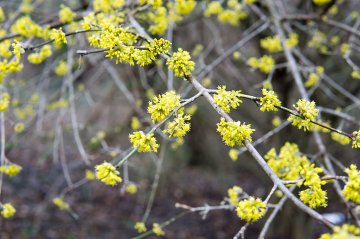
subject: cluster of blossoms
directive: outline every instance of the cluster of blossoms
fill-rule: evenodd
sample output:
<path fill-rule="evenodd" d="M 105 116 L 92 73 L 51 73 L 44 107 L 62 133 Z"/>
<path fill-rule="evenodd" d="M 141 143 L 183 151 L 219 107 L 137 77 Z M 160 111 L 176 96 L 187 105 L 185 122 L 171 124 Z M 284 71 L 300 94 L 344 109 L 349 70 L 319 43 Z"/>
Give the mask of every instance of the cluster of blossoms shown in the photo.
<path fill-rule="evenodd" d="M 165 233 L 162 229 L 161 225 L 157 223 L 153 223 L 152 228 L 153 233 L 158 236 L 164 236 L 165 234 Z"/>
<path fill-rule="evenodd" d="M 182 20 L 184 15 L 190 14 L 196 7 L 197 1 L 193 0 L 178 0 L 170 1 L 165 4 L 164 5 L 165 1 L 155 0 L 139 0 L 141 5 L 149 4 L 151 6 L 150 10 L 146 15 L 150 23 L 150 25 L 148 29 L 151 34 L 158 35 L 163 35 L 165 32 L 169 24 L 173 22 L 178 22 Z"/>
<path fill-rule="evenodd" d="M 149 102 L 149 105 L 147 110 L 150 115 L 153 122 L 159 122 L 163 120 L 168 116 L 171 111 L 180 106 L 180 96 L 175 93 L 177 92 L 174 91 L 170 91 L 158 96 L 155 96 L 151 102 Z"/>
<path fill-rule="evenodd" d="M 262 199 L 251 197 L 248 198 L 239 202 L 236 208 L 237 214 L 240 218 L 249 222 L 254 222 L 258 220 L 262 217 L 263 217 L 266 212 L 267 207 L 266 203 L 261 200 Z"/>
<path fill-rule="evenodd" d="M 252 129 L 250 124 L 241 123 L 240 121 L 234 122 L 228 122 L 223 118 L 221 118 L 221 120 L 217 125 L 217 130 L 220 134 L 225 144 L 231 147 L 233 147 L 239 145 L 243 145 L 245 140 L 252 142 L 251 134 L 256 130 Z"/>
<path fill-rule="evenodd" d="M 170 70 L 174 71 L 175 76 L 182 77 L 186 77 L 190 76 L 195 66 L 195 62 L 191 61 L 191 57 L 189 53 L 187 51 L 183 51 L 183 49 L 179 48 L 177 52 L 173 53 L 171 57 L 167 59 L 166 63 L 168 66 Z"/>
<path fill-rule="evenodd" d="M 281 106 L 281 102 L 278 98 L 277 94 L 273 91 L 272 90 L 262 89 L 263 98 L 262 96 L 260 99 L 260 110 L 264 112 L 265 111 L 277 111 L 278 109 L 277 107 Z"/>
<path fill-rule="evenodd" d="M 41 64 L 45 59 L 49 58 L 52 54 L 51 46 L 47 45 L 46 45 L 42 47 L 39 52 L 35 53 L 32 53 L 28 55 L 28 61 L 33 64 Z"/>
<path fill-rule="evenodd" d="M 133 145 L 134 147 L 138 149 L 139 152 L 157 152 L 157 150 L 159 146 L 157 143 L 156 138 L 155 138 L 153 133 L 146 134 L 140 130 L 129 135 L 130 141 Z"/>
<path fill-rule="evenodd" d="M 67 74 L 68 70 L 68 68 L 67 63 L 63 60 L 61 60 L 61 62 L 60 60 L 55 68 L 55 74 L 59 76 L 63 76 Z"/>
<path fill-rule="evenodd" d="M 144 222 L 136 222 L 134 226 L 134 229 L 139 233 L 143 233 L 147 231 L 147 230 L 146 226 Z"/>
<path fill-rule="evenodd" d="M 272 36 L 274 37 L 269 36 L 260 40 L 260 44 L 261 48 L 265 49 L 271 53 L 281 52 L 283 49 L 281 43 L 280 38 L 278 35 Z"/>
<path fill-rule="evenodd" d="M 216 104 L 221 108 L 222 108 L 224 112 L 228 113 L 230 112 L 230 108 L 235 109 L 242 103 L 242 100 L 240 99 L 241 93 L 241 91 L 233 91 L 235 90 L 230 91 L 226 91 L 226 86 L 218 86 L 218 90 L 214 96 L 213 95 L 214 103 Z"/>
<path fill-rule="evenodd" d="M 61 46 L 63 44 L 67 44 L 66 36 L 64 32 L 63 33 L 62 28 L 58 29 L 53 29 L 51 30 L 49 35 L 50 39 L 54 40 L 54 41 L 57 46 Z"/>
<path fill-rule="evenodd" d="M 0 112 L 4 112 L 9 106 L 10 100 L 10 96 L 9 94 L 5 92 L 5 93 L 2 94 L 0 101 Z"/>
<path fill-rule="evenodd" d="M 243 189 L 241 187 L 237 186 L 233 186 L 233 187 L 228 189 L 227 193 L 229 198 L 230 203 L 235 207 L 237 206 L 240 200 L 239 196 L 243 193 Z"/>
<path fill-rule="evenodd" d="M 20 34 L 21 36 L 28 37 L 32 37 L 34 36 L 45 40 L 49 38 L 49 30 L 47 27 L 43 28 L 39 25 L 34 22 L 30 17 L 31 16 L 25 16 L 18 18 L 11 27 L 10 29 L 12 33 L 16 34 Z"/>
<path fill-rule="evenodd" d="M 268 74 L 272 71 L 275 65 L 275 61 L 272 56 L 268 55 L 265 55 L 260 58 L 258 58 L 252 57 L 248 59 L 247 64 L 254 69 L 258 69 L 262 72 Z"/>
<path fill-rule="evenodd" d="M 351 140 L 350 138 L 344 135 L 340 134 L 336 132 L 332 132 L 331 135 L 332 140 L 333 140 L 343 145 L 345 145 L 350 144 Z"/>
<path fill-rule="evenodd" d="M 323 173 L 323 169 L 317 167 L 313 164 L 311 164 L 307 157 L 301 154 L 296 144 L 286 142 L 284 146 L 280 148 L 280 152 L 277 156 L 276 150 L 273 148 L 269 150 L 265 157 L 270 167 L 277 175 L 280 179 L 285 180 L 299 180 L 298 186 L 304 185 L 307 189 L 300 191 L 300 198 L 304 203 L 308 204 L 311 208 L 315 208 L 321 206 L 325 207 L 327 204 L 327 195 L 326 191 L 322 190 L 321 186 L 326 183 L 320 179 L 319 173 Z"/>
<path fill-rule="evenodd" d="M 331 0 L 312 0 L 314 4 L 319 5 L 323 5 L 327 4 L 331 2 Z"/>
<path fill-rule="evenodd" d="M 61 210 L 70 210 L 70 205 L 66 202 L 62 199 L 64 198 L 58 197 L 54 197 L 52 201 L 54 205 L 58 207 Z"/>
<path fill-rule="evenodd" d="M 0 211 L 1 215 L 5 218 L 9 218 L 13 216 L 16 212 L 16 209 L 12 206 L 13 205 L 9 203 L 1 204 L 0 202 Z"/>
<path fill-rule="evenodd" d="M 0 172 L 9 176 L 12 177 L 17 175 L 21 172 L 22 168 L 22 167 L 16 164 L 10 163 L 12 164 L 5 165 L 1 165 L 0 168 Z"/>
<path fill-rule="evenodd" d="M 299 39 L 297 38 L 299 38 L 298 34 L 294 33 L 296 32 L 291 32 L 289 38 L 288 37 L 285 41 L 286 46 L 289 48 L 293 48 L 298 45 L 299 41 Z"/>
<path fill-rule="evenodd" d="M 353 225 L 345 224 L 341 225 L 343 226 L 335 226 L 333 229 L 333 233 L 331 234 L 328 233 L 321 235 L 319 239 L 360 239 L 360 228 Z"/>
<path fill-rule="evenodd" d="M 212 15 L 217 15 L 217 17 L 218 21 L 222 23 L 226 23 L 230 24 L 234 26 L 238 26 L 241 20 L 242 20 L 246 19 L 248 15 L 247 10 L 239 1 L 235 0 L 228 0 L 227 3 L 226 8 L 223 7 L 220 2 L 216 1 L 212 1 L 208 4 L 207 8 L 204 13 L 204 16 L 208 17 Z M 248 3 L 252 3 L 254 1 L 247 1 Z"/>
<path fill-rule="evenodd" d="M 352 145 L 352 148 L 360 148 L 360 130 L 356 131 L 355 130 L 352 134 L 354 138 Z"/>
<path fill-rule="evenodd" d="M 327 182 L 322 181 L 319 175 L 319 173 L 323 173 L 323 169 L 315 166 L 316 165 L 308 163 L 303 165 L 302 164 L 302 168 L 300 172 L 302 179 L 304 180 L 303 185 L 308 187 L 307 189 L 300 191 L 299 195 L 301 200 L 312 208 L 316 208 L 321 206 L 326 208 L 327 204 L 327 195 L 326 191 L 322 190 L 321 186 L 325 184 Z"/>
<path fill-rule="evenodd" d="M 61 23 L 71 23 L 76 15 L 70 8 L 62 4 L 60 7 L 60 10 L 58 15 Z"/>
<path fill-rule="evenodd" d="M 348 175 L 348 180 L 342 192 L 342 193 L 345 197 L 346 200 L 351 200 L 357 203 L 360 203 L 360 171 L 358 170 L 357 169 L 356 165 L 352 164 L 349 168 L 345 169 L 345 171 Z"/>
<path fill-rule="evenodd" d="M 324 72 L 324 68 L 322 66 L 318 66 L 318 68 L 317 66 L 315 72 L 311 72 L 309 75 L 307 80 L 304 85 L 306 87 L 311 87 L 315 86 L 318 82 L 322 73 Z"/>
<path fill-rule="evenodd" d="M 190 115 L 186 115 L 183 113 L 178 113 L 175 119 L 167 124 L 167 128 L 164 131 L 165 134 L 166 132 L 169 136 L 170 137 L 175 137 L 180 138 L 184 136 L 190 129 L 190 123 L 186 122 L 188 121 L 192 118 L 191 117 Z"/>
<path fill-rule="evenodd" d="M 122 178 L 119 176 L 118 175 L 120 174 L 112 164 L 107 162 L 105 162 L 101 164 L 96 166 L 95 168 L 96 172 L 96 178 L 102 182 L 109 185 L 113 186 L 117 184 L 118 183 L 122 182 Z"/>
<path fill-rule="evenodd" d="M 291 115 L 288 117 L 288 121 L 293 123 L 291 124 L 295 126 L 296 126 L 300 129 L 304 129 L 304 131 L 306 131 L 310 130 L 312 124 L 311 122 L 315 120 L 315 118 L 318 114 L 319 110 L 315 108 L 315 102 L 313 101 L 308 101 L 304 99 L 300 99 L 294 106 L 297 112 L 301 117 L 295 116 L 296 115 Z"/>

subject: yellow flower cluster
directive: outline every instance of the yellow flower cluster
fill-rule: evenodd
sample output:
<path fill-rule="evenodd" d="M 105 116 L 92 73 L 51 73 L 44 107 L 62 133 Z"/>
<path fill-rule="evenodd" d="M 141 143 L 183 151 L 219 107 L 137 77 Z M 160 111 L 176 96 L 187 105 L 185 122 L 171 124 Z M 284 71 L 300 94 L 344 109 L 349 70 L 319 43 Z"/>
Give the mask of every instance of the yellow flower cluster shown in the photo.
<path fill-rule="evenodd" d="M 345 171 L 348 175 L 348 180 L 342 192 L 342 193 L 345 197 L 346 200 L 351 200 L 357 203 L 360 203 L 360 170 L 357 170 L 357 169 L 356 165 L 353 164 L 349 166 L 351 167 L 345 169 Z"/>
<path fill-rule="evenodd" d="M 144 222 L 136 222 L 134 226 L 134 229 L 139 233 L 143 233 L 147 231 L 147 229 Z"/>
<path fill-rule="evenodd" d="M 5 112 L 3 111 L 7 110 L 8 107 L 10 102 L 10 96 L 9 94 L 5 92 L 5 93 L 2 94 L 0 101 L 0 112 Z"/>
<path fill-rule="evenodd" d="M 14 131 L 17 133 L 19 133 L 23 132 L 24 128 L 25 128 L 25 124 L 23 123 L 16 123 L 14 127 Z"/>
<path fill-rule="evenodd" d="M 291 32 L 289 38 L 288 37 L 285 41 L 286 46 L 291 49 L 292 48 L 293 48 L 298 45 L 299 41 L 298 38 L 298 34 L 297 34 L 293 32 Z"/>
<path fill-rule="evenodd" d="M 13 52 L 17 60 L 20 60 L 21 56 L 21 54 L 24 54 L 25 53 L 25 49 L 24 51 L 22 44 L 15 40 L 13 44 L 12 42 Z"/>
<path fill-rule="evenodd" d="M 24 16 L 19 18 L 18 18 L 11 27 L 11 32 L 20 34 L 21 36 L 30 37 L 35 36 L 39 38 L 46 39 L 48 39 L 49 35 L 49 31 L 48 28 L 42 28 L 37 24 L 28 16 Z"/>
<path fill-rule="evenodd" d="M 147 134 L 141 131 L 137 131 L 129 135 L 130 141 L 136 149 L 137 147 L 138 149 L 138 151 L 141 152 L 157 152 L 157 150 L 159 146 L 157 143 L 156 138 L 155 138 L 153 133 Z"/>
<path fill-rule="evenodd" d="M 59 19 L 61 23 L 71 23 L 76 15 L 76 14 L 71 10 L 72 9 L 64 5 L 61 5 L 60 8 L 61 8 L 58 15 L 59 15 Z"/>
<path fill-rule="evenodd" d="M 177 13 L 181 15 L 185 15 L 191 13 L 196 6 L 196 2 L 197 3 L 195 0 L 175 0 L 175 9 L 176 13 Z"/>
<path fill-rule="evenodd" d="M 254 222 L 258 220 L 262 217 L 263 217 L 266 211 L 267 207 L 266 203 L 264 203 L 261 199 L 252 197 L 249 197 L 248 199 L 240 201 L 237 206 L 236 208 L 237 214 L 240 218 L 249 222 Z"/>
<path fill-rule="evenodd" d="M 246 19 L 248 15 L 246 10 L 244 7 L 239 1 L 235 0 L 228 0 L 226 8 L 223 8 L 220 2 L 216 1 L 212 1 L 208 4 L 207 8 L 204 12 L 204 16 L 208 17 L 212 15 L 217 15 L 217 17 L 218 21 L 222 23 L 226 23 L 230 24 L 234 26 L 238 26 L 241 20 L 242 20 Z"/>
<path fill-rule="evenodd" d="M 126 184 L 125 191 L 128 192 L 129 194 L 133 194 L 137 193 L 138 188 L 137 187 L 135 184 L 131 183 L 127 185 Z"/>
<path fill-rule="evenodd" d="M 260 58 L 258 58 L 252 57 L 248 59 L 247 64 L 254 69 L 258 69 L 262 72 L 268 74 L 272 71 L 275 65 L 275 60 L 269 55 L 265 55 Z"/>
<path fill-rule="evenodd" d="M 12 163 L 8 165 L 4 165 L 0 166 L 0 172 L 9 176 L 12 177 L 17 175 L 21 172 L 22 168 L 22 167 L 16 164 L 14 164 Z"/>
<path fill-rule="evenodd" d="M 235 149 L 230 149 L 228 155 L 229 153 L 229 156 L 232 161 L 236 161 L 238 159 L 239 151 Z"/>
<path fill-rule="evenodd" d="M 174 120 L 168 123 L 167 125 L 167 129 L 163 131 L 168 134 L 169 134 L 169 137 L 175 137 L 180 138 L 184 136 L 190 129 L 190 123 L 185 122 L 188 121 L 192 118 L 191 117 L 190 115 L 184 115 L 184 113 L 179 113 Z"/>
<path fill-rule="evenodd" d="M 6 204 L 0 204 L 0 208 L 1 214 L 4 218 L 9 218 L 13 216 L 16 213 L 16 209 L 11 205 L 13 204 L 8 203 L 4 203 Z"/>
<path fill-rule="evenodd" d="M 278 109 L 277 107 L 281 106 L 281 103 L 277 95 L 274 91 L 265 89 L 262 89 L 263 98 L 262 96 L 260 99 L 260 111 L 277 111 Z"/>
<path fill-rule="evenodd" d="M 326 191 L 322 190 L 321 186 L 325 184 L 325 182 L 320 179 L 319 173 L 323 173 L 323 169 L 315 166 L 314 164 L 307 163 L 303 165 L 302 164 L 302 168 L 300 172 L 301 175 L 304 180 L 303 185 L 308 187 L 308 189 L 302 190 L 299 194 L 302 201 L 307 204 L 312 208 L 316 208 L 321 206 L 326 208 L 327 204 L 327 195 Z"/>
<path fill-rule="evenodd" d="M 277 176 L 283 180 L 296 180 L 300 178 L 300 169 L 299 171 L 300 166 L 307 163 L 308 161 L 307 157 L 301 154 L 299 150 L 297 144 L 293 143 L 286 142 L 281 148 L 279 154 L 277 154 L 274 148 L 270 149 L 264 157 L 267 161 L 270 167 L 277 175 Z"/>
<path fill-rule="evenodd" d="M 269 52 L 272 53 L 281 52 L 283 49 L 281 43 L 280 38 L 278 35 L 272 36 L 274 37 L 269 36 L 260 40 L 260 44 L 261 48 L 265 49 Z"/>
<path fill-rule="evenodd" d="M 327 39 L 327 37 L 325 33 L 320 31 L 316 31 L 308 43 L 307 42 L 308 47 L 313 48 L 317 48 L 322 49 L 320 48 L 326 47 Z"/>
<path fill-rule="evenodd" d="M 239 196 L 243 193 L 243 189 L 241 187 L 237 186 L 233 186 L 233 187 L 228 189 L 227 193 L 228 193 L 229 200 L 232 205 L 236 207 L 238 205 L 239 201 Z"/>
<path fill-rule="evenodd" d="M 352 134 L 354 137 L 354 139 L 352 143 L 352 148 L 360 148 L 360 130 L 356 131 L 355 130 Z"/>
<path fill-rule="evenodd" d="M 241 93 L 241 91 L 233 91 L 235 90 L 230 91 L 226 91 L 226 86 L 218 86 L 218 90 L 214 96 L 213 95 L 214 103 L 216 104 L 226 112 L 230 112 L 230 108 L 235 109 L 242 103 L 242 100 L 240 99 Z"/>
<path fill-rule="evenodd" d="M 333 140 L 343 145 L 345 145 L 350 144 L 351 140 L 350 138 L 344 135 L 334 132 L 332 132 L 331 135 L 332 140 Z"/>
<path fill-rule="evenodd" d="M 153 233 L 158 236 L 164 236 L 165 234 L 165 233 L 162 229 L 160 224 L 156 223 L 153 223 L 152 228 Z"/>
<path fill-rule="evenodd" d="M 89 169 L 85 170 L 85 177 L 88 181 L 92 181 L 96 179 L 96 177 L 93 171 L 91 170 L 87 170 Z"/>
<path fill-rule="evenodd" d="M 54 205 L 55 205 L 61 210 L 70 210 L 70 205 L 66 202 L 62 199 L 64 198 L 58 197 L 54 197 L 52 201 Z"/>
<path fill-rule="evenodd" d="M 69 105 L 68 101 L 65 99 L 60 99 L 56 101 L 54 101 L 46 105 L 46 110 L 55 110 L 63 108 L 67 108 Z"/>
<path fill-rule="evenodd" d="M 331 234 L 328 233 L 321 235 L 319 239 L 360 239 L 360 228 L 353 225 L 345 224 L 341 225 L 343 226 L 335 226 L 333 229 L 333 233 Z"/>
<path fill-rule="evenodd" d="M 333 0 L 312 0 L 314 4 L 319 5 L 324 5 L 329 3 Z"/>
<path fill-rule="evenodd" d="M 53 29 L 51 30 L 49 35 L 50 37 L 50 39 L 54 40 L 54 41 L 57 46 L 61 46 L 63 44 L 61 43 L 67 44 L 66 36 L 64 32 L 63 33 L 62 28 L 58 29 Z"/>
<path fill-rule="evenodd" d="M 124 4 L 125 6 L 125 0 L 94 0 L 93 3 L 93 9 L 96 11 L 101 11 L 105 13 L 109 13 L 114 11 L 116 10 L 120 10 L 120 9 Z"/>
<path fill-rule="evenodd" d="M 0 83 L 2 83 L 4 78 L 9 74 L 12 73 L 16 72 L 20 72 L 22 70 L 23 66 L 18 59 L 13 60 L 9 62 L 8 61 L 7 59 L 2 60 L 4 61 L 0 61 Z"/>
<path fill-rule="evenodd" d="M 310 87 L 314 87 L 312 86 L 316 85 L 319 80 L 321 75 L 324 71 L 324 68 L 321 66 L 319 66 L 317 67 L 315 72 L 311 72 L 308 77 L 307 81 L 305 82 L 304 86 L 309 88 Z"/>
<path fill-rule="evenodd" d="M 0 56 L 6 58 L 8 58 L 12 56 L 12 52 L 10 51 L 10 47 L 12 44 L 10 40 L 5 40 L 1 42 L 0 43 Z"/>
<path fill-rule="evenodd" d="M 133 130 L 137 130 L 141 128 L 141 123 L 137 117 L 132 117 L 131 122 L 131 127 Z"/>
<path fill-rule="evenodd" d="M 55 74 L 59 76 L 63 76 L 67 74 L 68 70 L 68 68 L 67 64 L 64 60 L 60 60 L 55 69 Z"/>
<path fill-rule="evenodd" d="M 122 182 L 122 178 L 118 176 L 120 174 L 113 165 L 107 162 L 105 162 L 103 163 L 95 166 L 96 174 L 96 178 L 102 182 L 109 185 L 113 186 L 119 183 L 120 182 Z"/>
<path fill-rule="evenodd" d="M 151 116 L 152 121 L 155 122 L 159 122 L 163 120 L 168 116 L 171 111 L 180 106 L 180 96 L 175 93 L 177 92 L 174 91 L 170 91 L 158 96 L 155 96 L 149 104 L 148 108 L 148 112 Z"/>
<path fill-rule="evenodd" d="M 353 70 L 351 74 L 352 78 L 359 80 L 360 78 L 360 71 L 358 70 L 354 70 L 354 72 Z"/>
<path fill-rule="evenodd" d="M 51 45 L 46 45 L 42 47 L 38 53 L 32 53 L 28 55 L 28 61 L 33 64 L 40 64 L 46 59 L 52 55 Z"/>
<path fill-rule="evenodd" d="M 183 51 L 183 49 L 179 48 L 177 52 L 173 53 L 171 57 L 167 59 L 166 63 L 168 66 L 170 70 L 174 71 L 175 76 L 182 77 L 186 77 L 190 76 L 195 66 L 195 62 L 191 61 L 191 57 L 188 51 Z"/>
<path fill-rule="evenodd" d="M 237 145 L 243 145 L 245 140 L 252 142 L 251 134 L 256 130 L 252 129 L 250 124 L 246 125 L 248 124 L 243 123 L 242 125 L 240 121 L 234 122 L 228 122 L 223 118 L 221 118 L 221 120 L 217 125 L 217 130 L 220 134 L 225 144 L 231 147 L 233 147 Z"/>
<path fill-rule="evenodd" d="M 313 101 L 308 101 L 304 99 L 300 99 L 294 106 L 297 112 L 301 117 L 298 117 L 294 115 L 290 115 L 288 118 L 288 122 L 292 122 L 292 125 L 296 126 L 300 129 L 304 128 L 304 132 L 310 130 L 311 126 L 311 121 L 314 121 L 316 116 L 318 115 L 318 109 L 315 108 L 315 102 Z"/>

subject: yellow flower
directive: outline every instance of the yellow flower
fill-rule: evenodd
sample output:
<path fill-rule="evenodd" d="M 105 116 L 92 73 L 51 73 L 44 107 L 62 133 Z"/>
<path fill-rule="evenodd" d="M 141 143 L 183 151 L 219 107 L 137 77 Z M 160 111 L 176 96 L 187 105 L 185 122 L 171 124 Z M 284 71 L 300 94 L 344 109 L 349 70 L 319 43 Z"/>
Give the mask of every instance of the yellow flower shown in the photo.
<path fill-rule="evenodd" d="M 296 125 L 299 129 L 303 129 L 302 128 L 306 131 L 310 130 L 311 126 L 311 121 L 314 121 L 318 113 L 318 109 L 315 108 L 315 102 L 313 101 L 308 101 L 304 99 L 300 99 L 294 106 L 296 110 L 302 118 L 298 117 L 294 115 L 290 115 L 287 120 L 292 123 L 295 127 Z"/>
<path fill-rule="evenodd" d="M 159 122 L 165 119 L 171 111 L 180 106 L 180 96 L 175 93 L 175 91 L 169 91 L 162 95 L 157 96 L 153 98 L 153 99 L 149 104 L 148 111 L 151 116 L 153 122 Z"/>
<path fill-rule="evenodd" d="M 91 170 L 85 170 L 85 178 L 89 181 L 95 180 L 96 178 L 96 177 L 93 171 Z"/>
<path fill-rule="evenodd" d="M 137 130 L 141 128 L 141 124 L 138 118 L 136 117 L 132 117 L 131 122 L 131 127 L 133 130 Z"/>
<path fill-rule="evenodd" d="M 68 70 L 68 68 L 67 64 L 64 60 L 60 60 L 55 69 L 55 74 L 59 76 L 63 76 L 67 74 Z"/>
<path fill-rule="evenodd" d="M 177 14 L 183 15 L 188 14 L 192 12 L 196 5 L 196 1 L 194 0 L 175 0 L 175 10 Z"/>
<path fill-rule="evenodd" d="M 243 193 L 243 189 L 242 188 L 237 186 L 233 186 L 232 188 L 229 188 L 227 192 L 228 194 L 229 199 L 231 204 L 236 207 L 238 205 L 239 201 L 239 195 Z"/>
<path fill-rule="evenodd" d="M 351 200 L 355 202 L 356 203 L 360 203 L 360 170 L 357 170 L 357 169 L 356 165 L 353 164 L 349 166 L 351 167 L 345 169 L 345 171 L 348 175 L 348 180 L 342 192 L 346 200 Z"/>
<path fill-rule="evenodd" d="M 1 98 L 0 101 L 0 112 L 4 112 L 8 107 L 10 102 L 10 96 L 9 94 L 5 92 L 6 93 L 3 93 Z"/>
<path fill-rule="evenodd" d="M 125 191 L 131 194 L 135 194 L 137 191 L 138 190 L 136 185 L 132 183 L 130 184 L 129 184 L 125 187 Z"/>
<path fill-rule="evenodd" d="M 299 193 L 301 201 L 302 201 L 310 206 L 310 208 L 316 208 L 320 206 L 325 207 L 327 206 L 327 198 L 326 191 L 323 190 L 319 187 L 309 187 L 308 189 L 300 191 L 300 193 Z"/>
<path fill-rule="evenodd" d="M 59 18 L 60 22 L 65 23 L 70 23 L 74 20 L 73 19 L 76 15 L 70 8 L 64 5 L 62 5 L 60 6 L 61 10 L 59 12 Z"/>
<path fill-rule="evenodd" d="M 344 135 L 334 132 L 332 132 L 331 135 L 332 140 L 336 141 L 341 144 L 344 145 L 350 144 L 351 140 L 350 138 Z"/>
<path fill-rule="evenodd" d="M 240 218 L 249 222 L 254 222 L 261 218 L 265 214 L 267 206 L 261 199 L 252 197 L 249 197 L 248 199 L 240 201 L 237 206 L 236 208 L 237 214 Z"/>
<path fill-rule="evenodd" d="M 53 197 L 53 201 L 52 199 L 54 205 L 55 205 L 61 210 L 70 210 L 70 205 L 63 200 L 63 199 L 59 197 L 55 197 L 54 199 Z"/>
<path fill-rule="evenodd" d="M 262 96 L 260 99 L 260 111 L 277 111 L 278 109 L 277 107 L 281 106 L 281 103 L 277 95 L 274 91 L 265 89 L 262 89 L 263 98 Z"/>
<path fill-rule="evenodd" d="M 239 151 L 235 149 L 230 149 L 228 155 L 229 153 L 229 157 L 230 157 L 232 161 L 236 161 L 238 158 Z"/>
<path fill-rule="evenodd" d="M 279 116 L 275 116 L 272 120 L 272 125 L 276 127 L 277 127 L 281 125 L 281 118 Z"/>
<path fill-rule="evenodd" d="M 99 165 L 96 165 L 95 169 L 96 171 L 96 178 L 102 182 L 109 185 L 113 186 L 119 183 L 120 182 L 122 182 L 122 178 L 118 176 L 120 174 L 113 165 L 107 162 L 105 162 Z"/>
<path fill-rule="evenodd" d="M 157 150 L 159 146 L 157 143 L 153 133 L 147 134 L 143 134 L 145 133 L 141 131 L 137 131 L 132 134 L 129 135 L 130 141 L 132 143 L 134 147 L 138 148 L 138 151 L 141 152 L 157 152 Z"/>
<path fill-rule="evenodd" d="M 61 45 L 62 43 L 67 44 L 67 42 L 65 34 L 62 30 L 62 28 L 58 29 L 52 29 L 50 33 L 50 39 L 54 40 L 56 45 Z"/>
<path fill-rule="evenodd" d="M 185 115 L 182 113 L 181 113 L 177 115 L 177 116 L 173 121 L 168 123 L 167 125 L 167 129 L 163 131 L 169 134 L 169 137 L 177 137 L 179 138 L 185 136 L 185 135 L 190 129 L 190 123 L 185 122 L 188 121 L 192 118 L 191 117 L 190 115 Z"/>
<path fill-rule="evenodd" d="M 242 91 L 226 91 L 226 86 L 218 86 L 218 90 L 214 96 L 213 95 L 214 101 L 214 103 L 221 107 L 226 113 L 230 112 L 230 108 L 236 109 L 242 102 L 241 98 L 240 100 L 241 92 Z"/>
<path fill-rule="evenodd" d="M 167 60 L 166 64 L 168 65 L 169 69 L 174 71 L 175 76 L 181 77 L 185 77 L 190 76 L 193 70 L 194 70 L 195 64 L 192 60 L 191 62 L 191 57 L 189 53 L 187 51 L 183 51 L 183 49 L 179 48 L 177 52 L 173 53 L 173 55 L 169 58 Z"/>
<path fill-rule="evenodd" d="M 23 132 L 23 131 L 25 127 L 24 123 L 17 123 L 16 125 L 15 123 L 14 130 L 16 133 L 20 133 Z"/>
<path fill-rule="evenodd" d="M 355 130 L 352 134 L 354 137 L 355 138 L 352 143 L 352 148 L 360 148 L 360 130 L 356 131 Z"/>
<path fill-rule="evenodd" d="M 273 69 L 275 65 L 275 60 L 269 55 L 265 55 L 260 58 L 259 59 L 254 57 L 249 58 L 247 62 L 247 64 L 251 67 L 255 69 L 258 69 L 264 73 L 269 74 Z"/>
<path fill-rule="evenodd" d="M 1 215 L 5 218 L 9 218 L 13 216 L 16 212 L 16 209 L 9 203 L 4 203 L 6 204 L 2 204 L 0 208 L 1 212 Z"/>
<path fill-rule="evenodd" d="M 165 233 L 162 229 L 160 225 L 161 224 L 155 223 L 153 223 L 152 228 L 153 233 L 158 236 L 164 236 L 165 234 Z"/>
<path fill-rule="evenodd" d="M 313 72 L 311 74 L 310 72 L 308 79 L 305 83 L 304 86 L 309 88 L 310 87 L 314 87 L 312 86 L 316 85 L 320 78 L 318 74 Z"/>
<path fill-rule="evenodd" d="M 283 50 L 280 39 L 281 38 L 277 35 L 273 37 L 267 37 L 260 40 L 260 46 L 264 49 L 265 49 L 271 53 L 274 53 L 279 52 Z"/>
<path fill-rule="evenodd" d="M 16 164 L 11 163 L 10 165 L 4 165 L 0 166 L 0 172 L 5 174 L 11 177 L 15 176 L 21 172 L 22 168 L 22 167 Z"/>
<path fill-rule="evenodd" d="M 147 231 L 147 229 L 144 222 L 136 222 L 134 226 L 134 229 L 139 233 L 143 233 Z"/>
<path fill-rule="evenodd" d="M 289 38 L 288 37 L 285 41 L 286 46 L 289 48 L 293 48 L 298 45 L 299 40 L 298 39 L 298 34 L 297 34 L 293 32 L 291 32 Z"/>
<path fill-rule="evenodd" d="M 3 22 L 5 19 L 5 15 L 3 10 L 1 6 L 0 7 L 0 22 Z"/>
<path fill-rule="evenodd" d="M 348 224 L 344 224 L 341 226 L 337 226 L 333 227 L 333 233 L 331 234 L 328 233 L 321 235 L 322 236 L 318 239 L 360 239 L 360 228 L 353 225 Z"/>
<path fill-rule="evenodd" d="M 236 145 L 243 145 L 245 140 L 252 142 L 251 134 L 256 130 L 252 129 L 250 124 L 246 125 L 245 123 L 241 124 L 240 121 L 234 122 L 228 122 L 223 118 L 221 118 L 221 120 L 217 125 L 217 130 L 220 134 L 225 144 L 231 147 L 233 147 Z"/>

